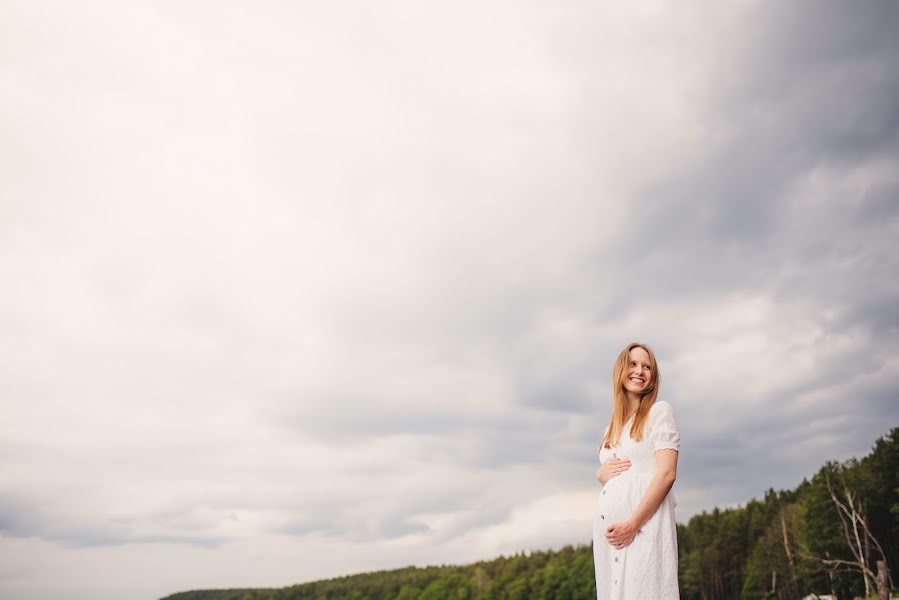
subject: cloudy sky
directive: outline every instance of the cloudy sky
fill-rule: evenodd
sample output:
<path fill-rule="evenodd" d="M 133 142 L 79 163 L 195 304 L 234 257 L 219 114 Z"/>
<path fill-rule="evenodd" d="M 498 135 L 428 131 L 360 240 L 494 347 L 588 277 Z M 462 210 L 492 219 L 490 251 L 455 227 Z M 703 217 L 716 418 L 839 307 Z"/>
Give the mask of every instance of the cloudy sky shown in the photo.
<path fill-rule="evenodd" d="M 367 570 L 471 561 L 524 550 L 590 543 L 597 438 L 609 418 L 611 365 L 621 348 L 632 339 L 652 344 L 682 432 L 677 518 L 759 497 L 770 487 L 792 488 L 827 460 L 862 455 L 899 420 L 899 40 L 899 4 L 893 2 L 466 2 L 2 2 L 0 17 L 0 597 L 147 600 L 195 587 L 277 586 Z"/>

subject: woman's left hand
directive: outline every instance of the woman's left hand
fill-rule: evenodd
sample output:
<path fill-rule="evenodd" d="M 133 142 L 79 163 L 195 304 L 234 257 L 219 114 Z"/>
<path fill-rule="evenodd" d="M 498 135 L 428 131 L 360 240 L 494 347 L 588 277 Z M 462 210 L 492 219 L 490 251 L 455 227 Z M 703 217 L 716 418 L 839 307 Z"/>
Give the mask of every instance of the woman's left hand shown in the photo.
<path fill-rule="evenodd" d="M 615 548 L 620 549 L 629 545 L 633 540 L 639 529 L 628 521 L 624 522 L 616 523 L 609 526 L 606 531 L 605 536 L 609 543 Z"/>

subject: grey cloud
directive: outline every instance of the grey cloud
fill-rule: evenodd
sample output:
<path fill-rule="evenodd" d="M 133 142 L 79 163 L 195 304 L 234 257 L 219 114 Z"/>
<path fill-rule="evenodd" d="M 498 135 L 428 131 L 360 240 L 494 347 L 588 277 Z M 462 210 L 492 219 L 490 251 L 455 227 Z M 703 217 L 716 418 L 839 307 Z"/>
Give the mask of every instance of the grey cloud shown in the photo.
<path fill-rule="evenodd" d="M 0 530 L 6 535 L 23 538 L 34 537 L 57 543 L 66 548 L 82 548 L 106 546 L 116 546 L 133 543 L 167 543 L 184 544 L 209 548 L 219 547 L 230 539 L 217 535 L 191 534 L 191 527 L 183 527 L 176 533 L 143 534 L 135 532 L 128 520 L 105 520 L 94 517 L 73 516 L 62 516 L 43 506 L 47 500 L 36 494 L 29 495 L 15 492 L 0 493 Z"/>
<path fill-rule="evenodd" d="M 360 522 L 358 514 L 353 514 L 352 507 L 344 514 L 337 514 L 332 505 L 326 514 L 320 514 L 314 519 L 307 518 L 290 520 L 282 526 L 272 530 L 277 532 L 301 537 L 311 534 L 319 534 L 329 537 L 357 542 L 376 541 L 388 540 L 414 534 L 427 533 L 430 529 L 422 524 L 410 522 L 407 517 L 399 516 L 381 516 L 372 523 L 366 523 Z"/>
<path fill-rule="evenodd" d="M 635 217 L 620 237 L 619 255 L 634 251 L 652 260 L 643 264 L 650 272 L 636 293 L 651 295 L 661 288 L 683 294 L 698 289 L 713 291 L 777 286 L 777 269 L 784 257 L 795 256 L 815 241 L 845 242 L 845 236 L 882 243 L 896 217 L 895 181 L 873 182 L 861 201 L 847 204 L 843 198 L 827 197 L 827 190 L 807 209 L 790 196 L 790 187 L 821 168 L 847 168 L 877 157 L 897 157 L 899 124 L 895 99 L 899 96 L 899 77 L 886 59 L 899 49 L 892 32 L 897 22 L 895 5 L 874 10 L 846 10 L 845 6 L 829 3 L 775 8 L 764 19 L 744 24 L 751 31 L 741 48 L 725 48 L 716 71 L 728 73 L 719 79 L 712 72 L 702 109 L 714 118 L 709 127 L 725 129 L 723 145 L 700 156 L 701 162 L 659 179 L 649 191 L 632 200 Z M 874 224 L 864 214 L 885 210 L 891 219 Z M 846 113 L 864 115 L 874 126 L 848 118 Z M 809 12 L 815 13 L 814 27 L 806 21 Z"/>
<path fill-rule="evenodd" d="M 271 531 L 302 537 L 309 534 L 319 534 L 330 538 L 358 542 L 393 539 L 409 535 L 421 535 L 432 543 L 443 543 L 483 526 L 501 522 L 517 504 L 510 499 L 488 500 L 481 491 L 469 485 L 445 486 L 434 488 L 423 488 L 393 499 L 389 509 L 378 509 L 383 503 L 383 495 L 377 492 L 368 494 L 331 496 L 326 499 L 303 498 L 299 503 L 303 508 L 291 507 L 286 518 L 272 527 Z M 451 514 L 450 523 L 442 526 L 439 532 L 416 520 L 430 513 Z"/>

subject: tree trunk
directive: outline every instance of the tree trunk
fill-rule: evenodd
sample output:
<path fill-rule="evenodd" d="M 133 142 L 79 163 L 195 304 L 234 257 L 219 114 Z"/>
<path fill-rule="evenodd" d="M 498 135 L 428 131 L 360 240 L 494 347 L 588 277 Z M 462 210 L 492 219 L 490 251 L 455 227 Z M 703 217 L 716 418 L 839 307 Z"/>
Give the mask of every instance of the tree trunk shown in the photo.
<path fill-rule="evenodd" d="M 835 586 L 834 581 L 834 570 L 832 569 L 828 571 L 830 583 L 830 588 L 831 594 L 835 600 L 837 599 L 837 595 Z"/>
<path fill-rule="evenodd" d="M 878 571 L 876 580 L 877 588 L 878 600 L 890 600 L 890 595 L 888 568 L 885 561 L 881 560 L 876 562 Z"/>
<path fill-rule="evenodd" d="M 780 519 L 782 527 L 783 543 L 786 555 L 791 572 L 791 575 L 794 575 L 795 565 L 789 541 L 785 515 L 783 506 L 781 507 L 780 514 Z"/>

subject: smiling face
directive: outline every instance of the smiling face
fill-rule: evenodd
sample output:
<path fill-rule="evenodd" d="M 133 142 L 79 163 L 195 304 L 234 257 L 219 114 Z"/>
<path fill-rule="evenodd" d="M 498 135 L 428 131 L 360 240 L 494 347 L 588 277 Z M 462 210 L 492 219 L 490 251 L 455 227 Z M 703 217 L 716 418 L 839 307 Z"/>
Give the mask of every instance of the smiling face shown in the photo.
<path fill-rule="evenodd" d="M 611 377 L 613 401 L 613 408 L 608 430 L 602 446 L 610 449 L 620 444 L 622 432 L 629 419 L 634 419 L 629 433 L 636 442 L 641 440 L 650 409 L 655 402 L 658 396 L 661 377 L 653 350 L 648 345 L 636 342 L 632 342 L 623 348 L 616 358 Z M 633 410 L 636 403 L 636 412 Z"/>
<path fill-rule="evenodd" d="M 623 388 L 628 392 L 638 395 L 642 395 L 649 386 L 652 381 L 653 370 L 651 359 L 648 352 L 643 347 L 635 347 L 630 350 L 629 355 L 629 361 L 624 373 L 625 377 L 622 383 Z"/>

